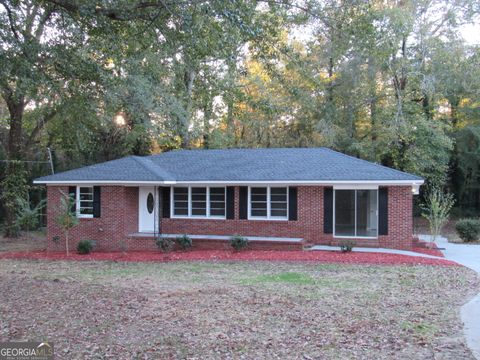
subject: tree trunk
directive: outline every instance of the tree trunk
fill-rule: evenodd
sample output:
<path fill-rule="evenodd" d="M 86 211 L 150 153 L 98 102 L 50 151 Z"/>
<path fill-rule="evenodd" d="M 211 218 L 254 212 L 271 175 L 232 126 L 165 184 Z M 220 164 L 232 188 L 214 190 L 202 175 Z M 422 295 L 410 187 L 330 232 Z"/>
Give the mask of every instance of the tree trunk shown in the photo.
<path fill-rule="evenodd" d="M 208 149 L 210 148 L 210 121 L 212 117 L 212 104 L 209 98 L 208 100 L 207 98 L 204 108 L 203 130 L 203 148 Z"/>
<path fill-rule="evenodd" d="M 369 89 L 369 97 L 370 119 L 370 124 L 371 128 L 370 135 L 371 145 L 372 143 L 371 156 L 372 156 L 371 160 L 375 161 L 377 153 L 376 149 L 377 135 L 377 104 L 376 81 L 376 66 L 375 61 L 373 57 L 368 57 L 368 67 Z"/>
<path fill-rule="evenodd" d="M 457 128 L 458 124 L 458 109 L 459 101 L 456 99 L 452 99 L 449 101 L 450 105 L 450 114 L 452 126 L 455 128 Z"/>
<path fill-rule="evenodd" d="M 22 137 L 23 117 L 25 103 L 23 95 L 21 96 L 15 96 L 13 91 L 8 90 L 6 96 L 4 96 L 9 112 L 10 117 L 9 122 L 9 126 L 7 150 L 7 160 L 21 160 L 23 157 L 23 141 Z M 18 237 L 19 233 L 15 226 L 16 218 L 16 207 L 11 204 L 9 206 L 5 206 L 5 237 Z M 15 166 L 6 166 L 5 177 L 15 176 Z"/>
<path fill-rule="evenodd" d="M 181 129 L 181 137 L 182 141 L 181 146 L 184 150 L 185 149 L 190 147 L 189 128 L 190 123 L 192 115 L 193 105 L 193 87 L 196 74 L 193 70 L 187 70 L 184 75 L 184 83 L 186 92 L 185 95 L 185 116 L 182 120 Z"/>
<path fill-rule="evenodd" d="M 65 237 L 66 243 L 65 241 L 66 247 L 66 255 L 69 256 L 69 231 L 66 231 L 65 233 Z"/>
<path fill-rule="evenodd" d="M 10 95 L 5 98 L 9 112 L 10 117 L 9 122 L 10 129 L 8 135 L 8 139 L 7 154 L 9 160 L 21 160 L 23 153 L 22 129 L 23 125 L 23 116 L 25 105 L 24 98 L 25 97 L 21 96 L 15 97 L 12 92 Z"/>

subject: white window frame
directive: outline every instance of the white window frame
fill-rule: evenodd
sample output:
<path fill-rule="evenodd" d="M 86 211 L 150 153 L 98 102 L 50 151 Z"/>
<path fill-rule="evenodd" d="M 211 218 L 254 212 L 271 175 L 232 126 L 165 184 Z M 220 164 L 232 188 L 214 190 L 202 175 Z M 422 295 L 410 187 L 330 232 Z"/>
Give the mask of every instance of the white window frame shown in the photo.
<path fill-rule="evenodd" d="M 227 205 L 227 201 L 226 186 L 208 186 L 194 185 L 192 186 L 172 186 L 170 193 L 170 210 L 171 218 L 196 219 L 209 219 L 224 220 L 226 219 Z M 210 187 L 215 188 L 224 188 L 225 210 L 225 216 L 217 215 L 210 215 Z M 206 215 L 192 215 L 192 187 L 206 188 Z M 188 188 L 188 215 L 174 215 L 174 188 Z"/>
<path fill-rule="evenodd" d="M 94 187 L 92 186 L 82 186 L 80 185 L 76 187 L 76 191 L 75 210 L 77 218 L 92 218 L 94 217 L 93 213 L 94 209 Z M 80 192 L 80 188 L 89 188 L 91 189 L 92 197 L 91 204 L 92 202 L 92 214 L 81 214 L 80 211 L 81 206 Z"/>
<path fill-rule="evenodd" d="M 264 220 L 285 221 L 289 220 L 289 186 L 278 186 L 264 185 L 266 186 L 258 185 L 253 186 L 248 186 L 248 213 L 247 220 Z M 267 216 L 251 216 L 251 187 L 256 188 L 267 188 Z M 286 207 L 287 213 L 285 217 L 281 216 L 271 216 L 271 188 L 286 188 Z"/>
<path fill-rule="evenodd" d="M 333 190 L 333 238 L 345 238 L 352 239 L 350 238 L 371 239 L 378 239 L 379 223 L 379 194 L 378 187 L 374 188 L 371 187 L 367 188 L 360 188 L 354 187 L 356 188 L 335 187 Z M 357 236 L 357 190 L 364 190 L 377 191 L 377 198 L 376 211 L 377 223 L 376 236 Z M 355 234 L 351 236 L 337 235 L 336 234 L 336 192 L 337 190 L 349 190 L 354 191 L 355 196 L 354 197 L 354 206 L 355 210 L 354 223 Z"/>

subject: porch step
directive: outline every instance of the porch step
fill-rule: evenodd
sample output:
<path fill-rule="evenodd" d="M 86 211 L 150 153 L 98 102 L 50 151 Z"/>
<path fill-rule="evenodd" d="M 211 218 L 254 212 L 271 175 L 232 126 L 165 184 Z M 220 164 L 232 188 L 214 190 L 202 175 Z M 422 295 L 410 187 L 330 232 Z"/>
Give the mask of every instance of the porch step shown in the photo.
<path fill-rule="evenodd" d="M 415 248 L 432 248 L 432 244 L 436 247 L 433 243 L 422 240 L 421 240 L 416 236 L 414 236 L 412 242 L 412 247 Z"/>
<path fill-rule="evenodd" d="M 277 237 L 270 237 L 248 236 L 242 236 L 253 242 L 264 242 L 287 243 L 303 243 L 303 238 Z M 194 235 L 186 234 L 193 240 L 208 240 L 225 241 L 229 241 L 233 235 Z M 185 234 L 164 234 L 140 232 L 138 233 L 133 233 L 128 236 L 133 237 L 152 237 L 159 236 L 165 238 L 175 238 L 183 236 Z"/>

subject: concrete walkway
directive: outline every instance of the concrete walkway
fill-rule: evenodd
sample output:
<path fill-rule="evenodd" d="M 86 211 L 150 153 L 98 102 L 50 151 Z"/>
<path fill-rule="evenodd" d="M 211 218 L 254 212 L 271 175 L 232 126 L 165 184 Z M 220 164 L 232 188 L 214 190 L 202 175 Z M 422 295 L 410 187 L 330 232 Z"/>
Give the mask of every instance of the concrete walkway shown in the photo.
<path fill-rule="evenodd" d="M 395 254 L 412 256 L 419 257 L 431 258 L 436 259 L 442 259 L 444 258 L 431 255 L 410 251 L 393 249 L 381 248 L 353 247 L 352 252 L 380 253 Z M 319 245 L 315 245 L 308 249 L 311 250 L 336 251 L 340 251 L 340 247 L 334 246 Z"/>
<path fill-rule="evenodd" d="M 464 332 L 468 345 L 476 359 L 480 360 L 480 293 L 479 293 L 461 308 L 461 318 L 464 324 Z M 480 245 L 470 245 L 449 243 L 446 238 L 441 237 L 436 240 L 438 247 L 446 249 L 442 251 L 446 259 L 454 261 L 467 267 L 475 271 L 480 274 Z M 430 236 L 426 235 L 419 235 L 420 240 L 430 241 Z"/>

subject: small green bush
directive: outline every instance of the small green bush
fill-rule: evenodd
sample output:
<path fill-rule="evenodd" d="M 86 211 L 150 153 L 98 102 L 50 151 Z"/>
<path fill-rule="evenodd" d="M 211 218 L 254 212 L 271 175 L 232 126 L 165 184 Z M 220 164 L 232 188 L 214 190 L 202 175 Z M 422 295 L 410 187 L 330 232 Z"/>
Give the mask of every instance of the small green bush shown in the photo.
<path fill-rule="evenodd" d="M 191 248 L 192 246 L 192 239 L 187 235 L 185 234 L 176 238 L 176 242 L 181 249 L 185 251 Z"/>
<path fill-rule="evenodd" d="M 77 252 L 80 254 L 89 254 L 92 250 L 95 244 L 96 243 L 92 240 L 81 240 L 77 245 Z"/>
<path fill-rule="evenodd" d="M 237 235 L 235 235 L 230 238 L 230 245 L 234 250 L 239 251 L 244 249 L 248 247 L 248 239 L 244 237 Z"/>
<path fill-rule="evenodd" d="M 355 242 L 354 242 L 350 240 L 347 240 L 340 242 L 340 244 L 339 244 L 341 252 L 345 253 L 350 252 L 352 251 L 354 246 L 356 245 Z"/>
<path fill-rule="evenodd" d="M 174 247 L 175 243 L 172 239 L 168 238 L 160 237 L 156 239 L 156 244 L 159 249 L 164 253 L 168 253 L 172 251 Z"/>
<path fill-rule="evenodd" d="M 465 242 L 477 241 L 480 237 L 480 219 L 471 219 L 465 218 L 467 219 L 461 219 L 456 222 L 455 227 L 457 232 L 461 239 Z"/>

